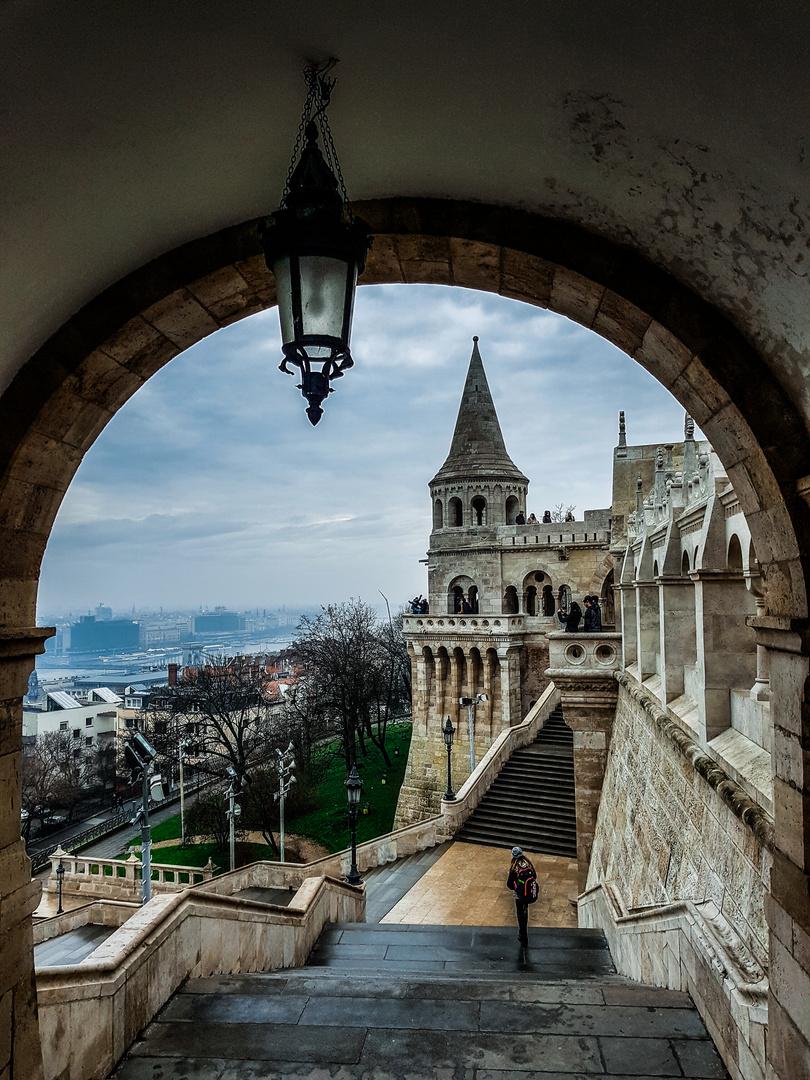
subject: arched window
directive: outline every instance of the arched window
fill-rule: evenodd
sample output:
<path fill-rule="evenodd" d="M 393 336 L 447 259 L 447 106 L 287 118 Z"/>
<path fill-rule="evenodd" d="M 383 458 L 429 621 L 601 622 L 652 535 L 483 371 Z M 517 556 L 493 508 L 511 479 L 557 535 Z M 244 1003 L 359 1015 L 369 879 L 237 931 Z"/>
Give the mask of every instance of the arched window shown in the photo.
<path fill-rule="evenodd" d="M 558 597 L 560 610 L 569 611 L 572 603 L 572 592 L 570 586 L 565 584 L 560 587 Z"/>
<path fill-rule="evenodd" d="M 503 614 L 519 614 L 519 603 L 517 589 L 513 586 L 507 586 L 503 601 Z"/>
<path fill-rule="evenodd" d="M 449 596 L 449 605 L 448 610 L 449 614 L 462 614 L 464 606 L 464 590 L 460 585 L 456 585 L 451 590 Z"/>
<path fill-rule="evenodd" d="M 553 591 L 551 584 L 548 584 L 543 587 L 542 594 L 542 615 L 548 617 L 555 615 L 555 601 Z"/>
<path fill-rule="evenodd" d="M 478 589 L 474 582 L 468 576 L 461 576 L 452 580 L 448 589 L 448 614 L 472 614 L 477 612 L 478 606 Z"/>
<path fill-rule="evenodd" d="M 509 496 L 507 499 L 505 508 L 506 514 L 506 524 L 511 525 L 515 524 L 515 520 L 519 511 L 519 502 L 516 496 Z"/>
<path fill-rule="evenodd" d="M 690 564 L 689 555 L 687 551 L 683 551 L 682 561 L 681 572 L 684 577 L 690 573 Z"/>
<path fill-rule="evenodd" d="M 654 560 L 653 569 L 653 577 L 658 577 L 659 575 L 659 569 L 657 560 Z"/>
<path fill-rule="evenodd" d="M 603 624 L 615 624 L 615 618 L 614 569 L 611 569 L 604 580 L 601 591 L 602 605 L 602 618 Z"/>
<path fill-rule="evenodd" d="M 463 523 L 463 517 L 462 502 L 456 497 L 452 497 L 448 503 L 448 526 L 453 527 L 461 527 Z"/>
<path fill-rule="evenodd" d="M 486 516 L 487 504 L 485 499 L 481 496 L 477 496 L 472 500 L 473 520 L 474 524 L 478 526 L 486 525 Z"/>
<path fill-rule="evenodd" d="M 742 571 L 743 567 L 743 563 L 741 545 L 738 537 L 735 533 L 730 539 L 727 558 L 727 566 L 729 570 Z"/>
<path fill-rule="evenodd" d="M 526 615 L 533 616 L 537 615 L 538 607 L 537 586 L 531 585 L 526 590 L 525 605 Z"/>
<path fill-rule="evenodd" d="M 434 503 L 433 522 L 433 527 L 435 531 L 443 528 L 443 509 L 442 500 L 436 499 Z"/>
<path fill-rule="evenodd" d="M 478 614 L 479 610 L 479 598 L 477 586 L 472 585 L 468 592 L 468 602 L 470 609 L 470 613 L 474 614 Z"/>

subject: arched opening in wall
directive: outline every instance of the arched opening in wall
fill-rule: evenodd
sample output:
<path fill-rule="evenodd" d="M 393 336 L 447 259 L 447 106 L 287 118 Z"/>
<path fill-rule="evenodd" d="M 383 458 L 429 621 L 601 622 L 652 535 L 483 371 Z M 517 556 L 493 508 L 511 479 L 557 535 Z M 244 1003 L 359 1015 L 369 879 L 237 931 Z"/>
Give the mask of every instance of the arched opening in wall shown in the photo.
<path fill-rule="evenodd" d="M 503 600 L 502 609 L 502 614 L 519 614 L 519 602 L 518 593 L 516 587 L 511 585 L 506 588 Z"/>
<path fill-rule="evenodd" d="M 791 515 L 781 494 L 798 476 L 810 473 L 805 434 L 796 409 L 782 400 L 769 370 L 716 309 L 654 268 L 593 235 L 593 256 L 582 244 L 570 267 L 566 256 L 544 248 L 542 238 L 533 244 L 527 259 L 542 260 L 542 269 L 527 271 L 527 298 L 541 305 L 559 305 L 573 273 L 581 287 L 569 313 L 617 342 L 666 383 L 673 386 L 730 466 L 742 465 L 765 513 L 756 515 L 757 545 L 761 552 L 784 551 L 778 575 L 772 575 L 770 599 L 777 613 L 802 618 L 806 613 L 803 566 Z M 34 603 L 41 537 L 48 537 L 59 499 L 32 501 L 12 475 L 21 460 L 31 465 L 25 487 L 60 492 L 68 486 L 79 456 L 73 448 L 91 446 L 102 420 L 116 411 L 124 398 L 162 363 L 217 326 L 272 303 L 272 291 L 251 247 L 242 243 L 226 266 L 211 261 L 210 247 L 203 266 L 197 253 L 164 279 L 158 262 L 149 269 L 150 282 L 169 282 L 160 296 L 145 276 L 121 287 L 110 312 L 126 311 L 126 317 L 82 318 L 55 337 L 3 397 L 0 428 L 9 433 L 2 450 L 4 475 L 13 481 L 0 489 L 0 520 L 18 523 L 20 569 L 7 585 L 15 600 L 6 617 L 12 629 L 34 625 Z M 467 207 L 464 212 L 477 222 L 476 244 L 492 240 L 493 266 L 502 267 L 505 252 L 474 216 L 479 208 L 494 216 L 498 209 Z M 240 282 L 222 306 L 204 297 L 206 288 L 222 280 L 223 271 Z M 450 253 L 468 226 L 462 224 L 451 231 L 447 249 L 447 280 L 463 281 L 462 261 L 454 268 Z M 87 400 L 71 391 L 75 412 L 59 406 L 68 381 L 89 388 L 99 401 Z M 38 378 L 56 354 L 65 365 L 66 381 Z M 746 385 L 771 398 L 769 409 L 752 401 Z M 392 272 L 370 262 L 371 280 L 385 281 Z M 416 231 L 435 239 L 442 230 L 423 226 L 415 210 Z M 22 394 L 39 385 L 23 412 L 19 409 Z M 45 430 L 50 441 L 47 453 L 35 454 Z M 731 404 L 718 412 L 716 402 L 727 389 Z M 502 285 L 499 269 L 487 286 L 496 292 Z M 686 311 L 681 328 L 669 309 Z M 377 249 L 397 253 L 395 238 Z M 767 415 L 780 415 L 780 424 L 769 429 Z M 213 240 L 220 250 L 229 250 L 221 234 Z M 103 365 L 119 377 L 104 381 Z M 407 222 L 407 215 L 398 208 L 397 223 Z M 610 280 L 598 266 L 610 264 Z M 648 306 L 663 322 L 644 313 Z M 637 273 L 641 265 L 651 270 L 649 275 Z M 395 272 L 404 276 L 394 254 Z"/>
<path fill-rule="evenodd" d="M 481 496 L 477 496 L 472 501 L 473 523 L 477 526 L 483 526 L 487 524 L 487 501 Z"/>
<path fill-rule="evenodd" d="M 730 539 L 727 554 L 727 569 L 742 572 L 743 568 L 743 560 L 741 544 L 738 536 L 734 533 Z"/>
<path fill-rule="evenodd" d="M 523 582 L 523 597 L 525 613 L 530 616 L 540 616 L 542 612 L 542 602 L 541 595 L 543 584 L 548 583 L 549 579 L 543 571 L 535 570 L 525 576 Z"/>
<path fill-rule="evenodd" d="M 688 576 L 690 572 L 690 562 L 689 555 L 688 551 L 684 550 L 682 555 L 681 568 L 681 572 L 682 576 Z"/>
<path fill-rule="evenodd" d="M 615 626 L 616 621 L 615 606 L 614 575 L 614 569 L 610 569 L 604 580 L 600 591 L 601 599 L 603 627 L 608 626 Z"/>
<path fill-rule="evenodd" d="M 654 560 L 653 565 L 653 577 L 656 578 L 659 576 L 659 571 L 658 564 L 657 560 Z"/>
<path fill-rule="evenodd" d="M 463 527 L 463 507 L 460 499 L 456 497 L 452 497 L 448 502 L 448 527 Z"/>
<path fill-rule="evenodd" d="M 478 602 L 478 590 L 476 585 L 468 576 L 460 576 L 452 580 L 448 589 L 448 614 L 473 614 L 473 603 L 477 612 Z"/>
<path fill-rule="evenodd" d="M 569 611 L 573 600 L 572 591 L 570 585 L 564 584 L 559 587 L 558 598 L 559 609 L 562 611 Z"/>
<path fill-rule="evenodd" d="M 468 684 L 470 695 L 473 696 L 484 691 L 483 678 L 483 664 L 480 651 L 477 647 L 473 647 L 469 650 L 468 667 Z"/>
<path fill-rule="evenodd" d="M 443 528 L 443 507 L 442 502 L 439 498 L 434 501 L 433 512 L 433 530 L 439 530 Z"/>
<path fill-rule="evenodd" d="M 536 585 L 529 585 L 526 590 L 525 597 L 525 610 L 526 614 L 533 617 L 537 615 L 539 610 L 538 603 L 538 591 Z"/>
<path fill-rule="evenodd" d="M 505 507 L 506 521 L 506 525 L 514 525 L 519 512 L 520 507 L 519 500 L 513 495 L 507 498 Z"/>
<path fill-rule="evenodd" d="M 543 586 L 542 593 L 542 612 L 543 616 L 548 617 L 554 616 L 556 609 L 554 594 L 552 586 L 550 583 Z"/>

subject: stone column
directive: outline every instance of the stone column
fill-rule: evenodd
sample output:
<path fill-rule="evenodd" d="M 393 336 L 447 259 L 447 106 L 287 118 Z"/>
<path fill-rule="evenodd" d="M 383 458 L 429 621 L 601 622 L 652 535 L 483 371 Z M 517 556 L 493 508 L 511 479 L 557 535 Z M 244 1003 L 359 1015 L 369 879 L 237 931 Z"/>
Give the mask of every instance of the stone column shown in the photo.
<path fill-rule="evenodd" d="M 695 586 L 691 581 L 659 579 L 660 638 L 660 659 L 661 685 L 660 700 L 663 707 L 684 693 L 684 667 L 696 663 Z"/>
<path fill-rule="evenodd" d="M 521 672 L 520 668 L 521 646 L 502 646 L 497 649 L 500 662 L 501 707 L 501 730 L 517 725 L 522 721 L 521 710 Z M 493 731 L 493 738 L 501 733 Z"/>
<path fill-rule="evenodd" d="M 4 803 L 0 823 L 0 1079 L 5 1080 L 41 1080 L 43 1073 L 38 1024 L 31 916 L 39 901 L 41 882 L 31 880 L 31 867 L 20 832 L 22 731 L 22 701 L 37 654 L 43 653 L 45 640 L 55 632 L 53 628 L 0 629 L 0 795 Z"/>
<path fill-rule="evenodd" d="M 586 886 L 601 795 L 615 717 L 618 689 L 614 676 L 621 659 L 621 640 L 618 634 L 568 634 L 560 632 L 549 635 L 551 667 L 545 673 L 560 690 L 564 719 L 574 734 L 575 797 L 577 832 L 578 889 L 582 893 Z"/>
<path fill-rule="evenodd" d="M 749 616 L 746 622 L 756 630 L 756 643 L 769 653 L 773 739 L 775 852 L 770 878 L 770 895 L 766 897 L 766 915 L 770 931 L 767 1067 L 769 1080 L 806 1080 L 810 1075 L 810 663 L 810 620 L 768 616 Z"/>
<path fill-rule="evenodd" d="M 618 584 L 614 586 L 614 593 L 619 594 L 616 598 L 620 615 L 620 619 L 622 638 L 622 649 L 623 659 L 622 666 L 626 668 L 636 663 L 638 658 L 636 612 L 636 595 L 634 585 Z"/>
<path fill-rule="evenodd" d="M 656 674 L 660 666 L 659 655 L 660 629 L 659 606 L 659 588 L 657 582 L 636 582 L 635 589 L 637 660 L 641 682 L 647 677 Z"/>
<path fill-rule="evenodd" d="M 729 689 L 745 689 L 751 686 L 755 665 L 755 640 L 746 622 L 744 605 L 749 595 L 738 572 L 701 570 L 691 575 L 696 584 L 696 648 L 698 675 L 704 688 L 702 700 L 698 702 L 701 739 L 710 741 L 731 725 Z"/>

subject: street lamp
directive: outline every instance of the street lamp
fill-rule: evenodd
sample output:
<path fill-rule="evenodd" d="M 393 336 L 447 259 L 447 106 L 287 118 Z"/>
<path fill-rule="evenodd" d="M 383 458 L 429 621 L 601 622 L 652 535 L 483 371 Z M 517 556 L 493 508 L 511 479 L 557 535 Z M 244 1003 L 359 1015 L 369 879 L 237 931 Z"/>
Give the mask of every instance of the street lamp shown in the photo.
<path fill-rule="evenodd" d="M 230 780 L 226 795 L 229 804 L 226 813 L 229 823 L 229 839 L 230 869 L 232 872 L 235 868 L 235 819 L 241 815 L 241 807 L 235 802 L 241 787 L 236 771 L 232 766 L 228 766 L 226 770 Z"/>
<path fill-rule="evenodd" d="M 65 873 L 65 868 L 61 859 L 60 860 L 56 870 L 57 879 L 58 905 L 56 914 L 59 915 L 63 913 L 62 899 L 63 881 Z"/>
<path fill-rule="evenodd" d="M 151 834 L 149 822 L 149 802 L 152 787 L 159 784 L 159 778 L 152 779 L 151 773 L 157 752 L 140 732 L 135 732 L 130 740 L 124 743 L 124 758 L 131 771 L 132 782 L 140 778 L 142 782 L 142 805 L 133 818 L 132 824 L 141 823 L 141 881 L 142 903 L 147 904 L 151 898 Z"/>
<path fill-rule="evenodd" d="M 446 716 L 444 727 L 442 731 L 447 751 L 447 789 L 443 797 L 444 801 L 455 801 L 456 796 L 452 789 L 451 776 L 451 753 L 455 729 L 452 724 L 450 716 Z"/>
<path fill-rule="evenodd" d="M 356 886 L 362 884 L 362 879 L 357 867 L 356 852 L 356 825 L 358 809 L 362 791 L 362 783 L 359 776 L 356 765 L 353 765 L 348 778 L 345 782 L 350 818 L 351 840 L 351 867 L 346 879 L 347 883 Z"/>
<path fill-rule="evenodd" d="M 468 708 L 468 724 L 470 748 L 470 769 L 471 775 L 475 770 L 476 766 L 474 740 L 474 711 L 478 703 L 488 701 L 488 696 L 482 693 L 471 697 L 463 697 L 459 698 L 459 704 Z"/>
<path fill-rule="evenodd" d="M 304 72 L 308 92 L 279 209 L 260 227 L 259 236 L 268 268 L 274 273 L 281 326 L 283 359 L 279 370 L 292 375 L 289 364 L 301 371 L 300 389 L 308 402 L 307 415 L 314 426 L 322 417 L 321 403 L 332 390 L 329 383 L 353 365 L 349 344 L 357 277 L 363 270 L 372 237 L 368 224 L 352 215 L 326 112 L 336 80 L 326 75 L 337 61 L 333 59 L 322 65 L 309 65 Z M 323 143 L 323 153 L 318 145 L 319 133 Z"/>

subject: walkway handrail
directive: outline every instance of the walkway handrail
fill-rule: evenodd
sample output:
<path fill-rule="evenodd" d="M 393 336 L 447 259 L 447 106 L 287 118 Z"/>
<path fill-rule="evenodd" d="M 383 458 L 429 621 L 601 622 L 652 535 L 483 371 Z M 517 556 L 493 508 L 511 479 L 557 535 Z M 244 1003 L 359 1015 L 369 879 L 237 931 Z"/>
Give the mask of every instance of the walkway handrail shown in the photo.
<path fill-rule="evenodd" d="M 454 801 L 441 800 L 441 813 L 450 834 L 455 834 L 479 804 L 501 769 L 513 752 L 532 743 L 560 700 L 560 692 L 552 682 L 532 708 L 522 723 L 504 731 L 498 736 L 474 771 L 463 784 Z"/>

